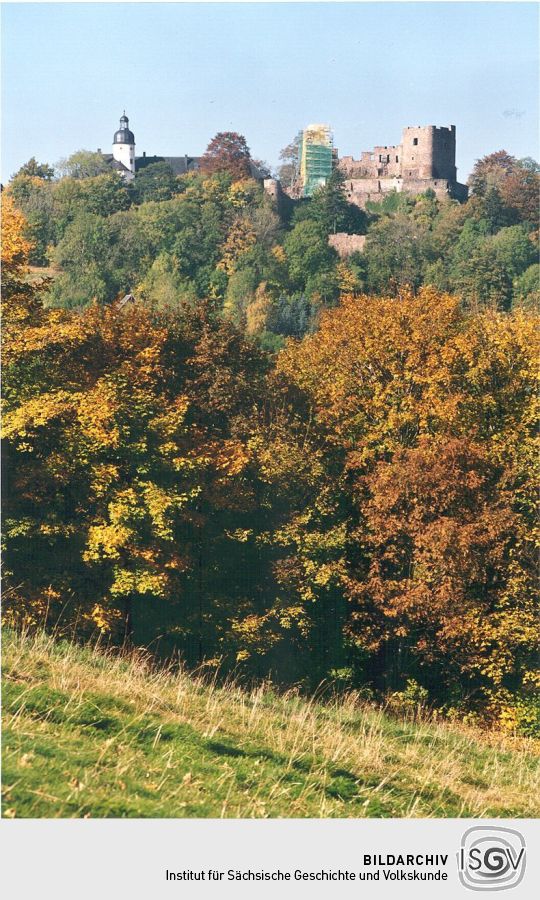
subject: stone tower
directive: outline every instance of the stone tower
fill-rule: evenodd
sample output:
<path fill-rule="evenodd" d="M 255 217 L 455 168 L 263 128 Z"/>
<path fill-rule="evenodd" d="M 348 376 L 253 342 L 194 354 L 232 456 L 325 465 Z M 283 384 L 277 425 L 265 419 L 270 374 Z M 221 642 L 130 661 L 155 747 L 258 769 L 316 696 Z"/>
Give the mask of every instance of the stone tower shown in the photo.
<path fill-rule="evenodd" d="M 133 175 L 135 174 L 135 138 L 133 133 L 129 128 L 129 120 L 124 111 L 120 121 L 119 129 L 115 132 L 113 140 L 113 159 L 120 163 Z"/>
<path fill-rule="evenodd" d="M 457 178 L 457 173 L 455 161 L 456 153 L 456 139 L 455 126 L 446 127 L 440 127 L 434 126 L 418 127 L 412 126 L 404 129 L 402 141 L 401 172 L 403 178 L 429 179 L 444 179 L 455 182 Z"/>

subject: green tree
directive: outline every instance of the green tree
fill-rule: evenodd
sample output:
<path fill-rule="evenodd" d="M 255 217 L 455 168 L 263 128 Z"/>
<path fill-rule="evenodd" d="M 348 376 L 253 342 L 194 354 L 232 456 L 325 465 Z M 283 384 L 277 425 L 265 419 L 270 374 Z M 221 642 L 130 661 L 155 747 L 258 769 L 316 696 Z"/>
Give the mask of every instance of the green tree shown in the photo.
<path fill-rule="evenodd" d="M 132 288 L 144 278 L 156 257 L 160 253 L 159 242 L 146 226 L 146 222 L 141 214 L 141 208 L 133 206 L 129 210 L 121 211 L 109 217 L 107 221 L 110 238 L 108 257 L 112 271 L 118 274 L 118 278 L 121 284 Z"/>
<path fill-rule="evenodd" d="M 55 279 L 51 287 L 51 298 L 54 304 L 65 308 L 78 307 L 89 303 L 94 299 L 101 303 L 112 300 L 117 292 L 124 287 L 117 282 L 117 275 L 111 270 L 109 258 L 110 234 L 107 219 L 92 213 L 81 213 L 71 222 L 52 254 L 53 263 L 62 270 L 62 274 Z"/>
<path fill-rule="evenodd" d="M 513 305 L 517 307 L 522 307 L 526 309 L 535 309 L 540 312 L 540 265 L 536 263 L 527 268 L 520 276 L 514 279 L 513 290 Z"/>
<path fill-rule="evenodd" d="M 391 290 L 398 291 L 407 284 L 416 290 L 422 282 L 423 269 L 426 262 L 426 243 L 427 229 L 401 211 L 394 215 L 383 217 L 373 224 L 368 232 L 364 252 L 366 263 L 368 284 L 371 291 L 378 292 Z"/>
<path fill-rule="evenodd" d="M 53 210 L 53 224 L 56 243 L 60 240 L 68 226 L 79 212 L 84 211 L 84 185 L 82 179 L 63 177 L 52 184 Z"/>
<path fill-rule="evenodd" d="M 29 255 L 30 264 L 40 266 L 48 265 L 48 249 L 55 239 L 54 204 L 53 194 L 54 186 L 47 179 L 33 175 L 25 174 L 21 172 L 12 179 L 7 188 L 16 205 L 25 216 L 27 232 L 32 244 Z"/>
<path fill-rule="evenodd" d="M 82 211 L 96 214 L 104 217 L 108 217 L 118 212 L 129 208 L 131 200 L 127 184 L 121 176 L 115 172 L 108 172 L 92 177 L 85 178 L 80 205 Z"/>
<path fill-rule="evenodd" d="M 512 293 L 512 278 L 505 264 L 501 260 L 491 241 L 485 239 L 474 249 L 469 258 L 461 263 L 457 272 L 453 279 L 453 290 L 460 295 L 467 306 L 474 309 L 484 306 L 500 309 L 508 309 L 511 303 Z"/>
<path fill-rule="evenodd" d="M 33 178 L 39 178 L 50 182 L 54 176 L 54 168 L 46 163 L 39 164 L 35 158 L 36 157 L 31 157 L 12 177 L 11 181 L 19 176 L 24 175 Z"/>
<path fill-rule="evenodd" d="M 173 258 L 167 254 L 160 254 L 153 262 L 143 280 L 135 289 L 135 294 L 155 309 L 161 310 L 180 311 L 187 305 L 194 305 L 197 298 L 195 286 L 189 279 L 181 275 L 175 267 Z"/>
<path fill-rule="evenodd" d="M 515 219 L 513 211 L 508 209 L 503 200 L 499 189 L 494 186 L 489 186 L 481 198 L 477 208 L 481 217 L 488 225 L 490 233 L 494 234 L 500 229 L 510 225 Z"/>
<path fill-rule="evenodd" d="M 111 171 L 109 166 L 101 153 L 85 150 L 79 150 L 68 157 L 59 161 L 57 165 L 58 170 L 62 176 L 80 179 L 92 177 Z"/>
<path fill-rule="evenodd" d="M 257 278 L 256 273 L 251 267 L 247 266 L 239 269 L 229 276 L 224 302 L 224 313 L 234 322 L 240 326 L 245 325 L 247 307 L 253 302 L 257 285 Z"/>
<path fill-rule="evenodd" d="M 132 192 L 136 203 L 143 203 L 147 201 L 155 201 L 170 200 L 178 189 L 177 181 L 170 165 L 164 161 L 154 163 L 143 168 L 137 172 L 131 187 Z"/>
<path fill-rule="evenodd" d="M 461 296 L 469 305 L 494 305 L 499 308 L 506 309 L 510 306 L 512 297 L 512 281 L 530 266 L 536 257 L 536 251 L 528 227 L 519 225 L 501 229 L 495 235 L 491 235 L 489 225 L 484 219 L 477 221 L 470 219 L 464 225 L 451 258 L 448 277 L 450 288 Z"/>
<path fill-rule="evenodd" d="M 501 229 L 497 234 L 493 236 L 490 242 L 495 251 L 496 257 L 511 278 L 516 278 L 521 274 L 538 259 L 538 240 L 533 240 L 534 236 L 526 225 L 516 225 Z"/>
<path fill-rule="evenodd" d="M 345 193 L 345 177 L 339 168 L 334 168 L 327 182 L 315 192 L 308 209 L 309 217 L 314 219 L 328 235 L 340 232 L 364 234 L 366 230 L 367 218 L 365 213 L 356 206 L 348 202 Z"/>
<path fill-rule="evenodd" d="M 290 282 L 293 289 L 301 291 L 305 288 L 309 278 L 319 276 L 333 272 L 338 258 L 336 253 L 328 244 L 327 236 L 319 224 L 313 221 L 308 220 L 297 223 L 285 238 L 283 245 L 286 257 Z"/>

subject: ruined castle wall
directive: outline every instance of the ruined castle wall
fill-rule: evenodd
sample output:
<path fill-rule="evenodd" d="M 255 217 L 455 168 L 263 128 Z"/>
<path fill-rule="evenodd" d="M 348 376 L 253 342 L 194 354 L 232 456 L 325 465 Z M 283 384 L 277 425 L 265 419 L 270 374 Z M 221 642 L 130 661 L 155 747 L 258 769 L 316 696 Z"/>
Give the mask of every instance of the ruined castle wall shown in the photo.
<path fill-rule="evenodd" d="M 456 141 L 455 126 L 448 128 L 435 128 L 433 136 L 433 178 L 445 178 L 451 181 L 456 181 L 457 177 L 456 160 Z"/>
<path fill-rule="evenodd" d="M 347 178 L 360 178 L 399 177 L 401 173 L 401 145 L 386 146 L 377 146 L 371 151 L 361 153 L 360 159 L 356 160 L 351 156 L 340 158 L 338 165 Z"/>
<path fill-rule="evenodd" d="M 363 208 L 368 199 L 381 199 L 384 194 L 394 191 L 400 192 L 403 188 L 403 183 L 401 179 L 395 178 L 361 178 L 357 179 L 347 179 L 344 185 L 345 191 L 348 201 L 357 205 Z"/>
<path fill-rule="evenodd" d="M 456 180 L 455 155 L 456 151 L 455 126 L 445 127 L 428 126 L 424 127 L 412 127 L 404 128 L 402 146 L 402 174 L 404 178 L 430 178 Z"/>
<path fill-rule="evenodd" d="M 424 193 L 428 190 L 432 190 L 439 199 L 443 199 L 451 194 L 452 185 L 447 179 L 433 178 L 426 179 L 418 178 L 405 178 L 403 182 L 402 190 L 407 193 L 413 195 L 418 195 Z"/>
<path fill-rule="evenodd" d="M 329 245 L 335 249 L 341 258 L 345 258 L 356 252 L 362 252 L 366 241 L 366 236 L 364 235 L 342 233 L 330 234 L 328 240 Z"/>
<path fill-rule="evenodd" d="M 268 177 L 263 180 L 263 187 L 265 192 L 273 201 L 277 203 L 279 199 L 282 192 L 281 186 L 280 182 L 276 179 Z"/>
<path fill-rule="evenodd" d="M 455 164 L 456 146 L 455 126 L 446 127 L 428 126 L 411 126 L 404 129 L 402 145 L 377 145 L 372 151 L 362 152 L 359 160 L 347 155 L 339 159 L 338 165 L 345 178 L 345 191 L 349 202 L 364 208 L 368 201 L 380 202 L 390 191 L 406 192 L 413 195 L 422 194 L 429 189 L 433 190 L 439 199 L 450 197 L 463 201 L 467 199 L 468 192 L 466 186 L 457 183 L 457 172 Z"/>
<path fill-rule="evenodd" d="M 279 180 L 272 178 L 265 178 L 263 182 L 263 187 L 265 192 L 272 200 L 279 215 L 285 216 L 290 215 L 293 202 L 292 198 L 285 193 Z"/>
<path fill-rule="evenodd" d="M 364 209 L 367 202 L 381 202 L 387 194 L 394 191 L 407 193 L 414 196 L 424 193 L 428 190 L 432 190 L 438 199 L 453 198 L 463 201 L 467 199 L 467 187 L 445 179 L 435 178 L 406 178 L 392 178 L 370 179 L 364 178 L 347 180 L 344 186 L 348 201 Z"/>
<path fill-rule="evenodd" d="M 402 146 L 402 173 L 405 178 L 422 179 L 433 177 L 433 134 L 434 128 L 430 126 L 424 128 L 415 126 L 404 128 Z"/>

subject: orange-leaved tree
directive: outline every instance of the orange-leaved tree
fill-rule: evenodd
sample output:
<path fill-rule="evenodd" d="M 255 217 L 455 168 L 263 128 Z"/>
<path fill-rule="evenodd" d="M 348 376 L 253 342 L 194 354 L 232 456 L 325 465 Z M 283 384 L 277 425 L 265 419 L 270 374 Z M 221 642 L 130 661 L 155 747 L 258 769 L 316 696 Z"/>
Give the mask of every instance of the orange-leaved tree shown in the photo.
<path fill-rule="evenodd" d="M 383 686 L 398 686 L 407 676 L 421 679 L 437 698 L 486 701 L 532 682 L 536 649 L 535 630 L 533 529 L 534 485 L 531 467 L 535 458 L 535 371 L 538 354 L 537 324 L 533 315 L 520 312 L 465 314 L 456 298 L 427 287 L 416 296 L 406 293 L 396 298 L 358 296 L 345 298 L 338 308 L 322 314 L 319 330 L 299 343 L 292 341 L 280 355 L 273 384 L 275 412 L 262 457 L 267 478 L 280 490 L 288 484 L 291 458 L 296 460 L 296 484 L 290 485 L 281 525 L 270 538 L 281 551 L 275 573 L 282 586 L 280 616 L 294 622 L 312 656 L 322 660 L 328 671 L 348 662 Z"/>
<path fill-rule="evenodd" d="M 220 172 L 227 172 L 236 180 L 250 177 L 250 151 L 244 136 L 234 132 L 219 132 L 212 139 L 201 159 L 200 165 L 203 172 L 211 175 Z"/>

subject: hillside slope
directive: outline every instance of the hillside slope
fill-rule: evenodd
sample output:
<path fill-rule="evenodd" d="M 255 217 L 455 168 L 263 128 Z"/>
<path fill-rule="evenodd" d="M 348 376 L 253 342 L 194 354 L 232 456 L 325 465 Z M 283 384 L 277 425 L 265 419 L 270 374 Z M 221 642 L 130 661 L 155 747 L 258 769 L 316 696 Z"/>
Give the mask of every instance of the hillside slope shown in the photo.
<path fill-rule="evenodd" d="M 506 738 L 452 726 L 399 721 L 360 703 L 356 697 L 321 704 L 291 695 L 278 697 L 268 686 L 246 693 L 236 687 L 209 687 L 190 675 L 152 671 L 141 655 L 123 659 L 40 635 L 28 639 L 5 631 L 3 639 L 3 816 L 14 817 L 444 817 L 484 816 L 533 817 L 540 815 L 540 771 L 537 746 L 531 741 Z"/>

